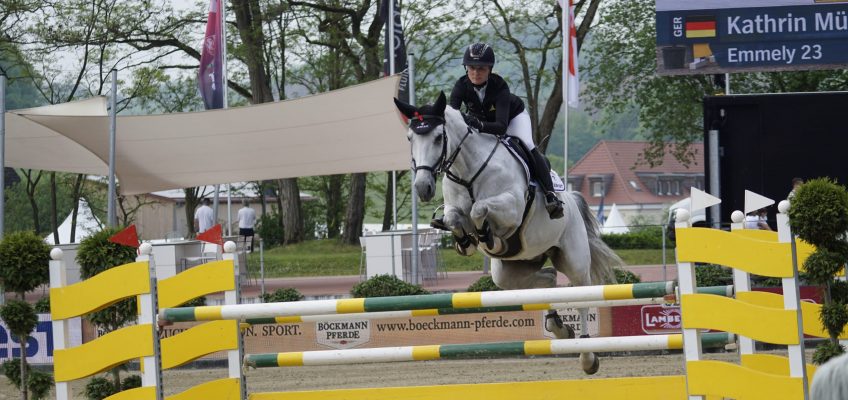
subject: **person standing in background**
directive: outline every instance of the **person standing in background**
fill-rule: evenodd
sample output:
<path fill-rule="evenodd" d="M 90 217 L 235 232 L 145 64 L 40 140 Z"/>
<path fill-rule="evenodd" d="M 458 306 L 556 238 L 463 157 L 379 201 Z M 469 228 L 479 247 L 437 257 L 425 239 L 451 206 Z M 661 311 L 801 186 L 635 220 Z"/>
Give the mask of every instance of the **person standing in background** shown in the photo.
<path fill-rule="evenodd" d="M 243 207 L 239 210 L 237 215 L 238 219 L 239 233 L 245 245 L 246 250 L 252 251 L 253 247 L 254 229 L 256 218 L 256 211 L 249 207 L 250 204 L 248 199 L 243 199 L 242 202 Z M 248 236 L 250 239 L 250 244 L 249 249 L 246 245 Z"/>
<path fill-rule="evenodd" d="M 196 209 L 194 217 L 194 225 L 197 234 L 202 233 L 211 228 L 214 224 L 213 211 L 211 207 L 211 200 L 205 197 L 202 201 L 202 205 Z"/>

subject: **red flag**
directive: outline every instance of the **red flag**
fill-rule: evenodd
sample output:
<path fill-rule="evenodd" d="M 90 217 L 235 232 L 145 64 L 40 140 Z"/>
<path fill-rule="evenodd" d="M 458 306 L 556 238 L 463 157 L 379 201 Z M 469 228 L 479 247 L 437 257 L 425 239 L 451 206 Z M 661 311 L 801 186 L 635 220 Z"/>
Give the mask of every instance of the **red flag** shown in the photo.
<path fill-rule="evenodd" d="M 569 0 L 568 26 L 569 25 L 568 39 L 569 61 L 568 70 L 567 105 L 573 108 L 577 108 L 579 104 L 579 79 L 577 65 L 577 42 L 575 20 L 575 8 L 573 4 L 573 0 Z"/>
<path fill-rule="evenodd" d="M 201 48 L 200 68 L 198 74 L 198 83 L 201 95 L 206 109 L 214 109 L 223 108 L 225 92 L 225 80 L 223 74 L 224 55 L 223 42 L 223 0 L 210 0 L 206 33 Z"/>
<path fill-rule="evenodd" d="M 108 239 L 110 242 L 127 246 L 135 248 L 138 248 L 140 245 L 135 225 L 134 224 L 117 233 Z"/>
<path fill-rule="evenodd" d="M 196 239 L 210 243 L 216 244 L 220 246 L 223 246 L 222 228 L 221 224 L 217 224 L 209 229 L 197 235 Z"/>

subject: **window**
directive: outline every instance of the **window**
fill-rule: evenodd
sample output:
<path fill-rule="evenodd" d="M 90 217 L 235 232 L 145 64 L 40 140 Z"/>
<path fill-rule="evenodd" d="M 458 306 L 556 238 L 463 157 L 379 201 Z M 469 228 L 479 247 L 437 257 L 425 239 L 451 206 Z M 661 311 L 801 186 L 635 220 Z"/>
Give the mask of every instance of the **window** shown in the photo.
<path fill-rule="evenodd" d="M 593 181 L 591 184 L 591 193 L 593 197 L 602 197 L 604 193 L 604 186 L 603 181 Z"/>
<path fill-rule="evenodd" d="M 671 193 L 674 195 L 680 195 L 680 181 L 678 180 L 676 180 L 671 182 Z"/>

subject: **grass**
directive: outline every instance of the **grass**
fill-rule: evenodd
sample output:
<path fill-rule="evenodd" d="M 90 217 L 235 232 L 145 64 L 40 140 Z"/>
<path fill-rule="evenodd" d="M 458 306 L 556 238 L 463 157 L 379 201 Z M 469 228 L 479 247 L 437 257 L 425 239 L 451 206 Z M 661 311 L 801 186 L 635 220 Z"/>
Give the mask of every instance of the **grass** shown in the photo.
<path fill-rule="evenodd" d="M 335 276 L 340 275 L 358 275 L 361 255 L 360 246 L 341 245 L 334 240 L 313 240 L 293 245 L 276 247 L 265 251 L 264 257 L 265 273 L 267 277 Z M 459 256 L 453 248 L 439 250 L 448 271 L 481 271 L 483 267 L 483 257 L 479 252 L 470 257 Z M 662 264 L 662 249 L 636 249 L 634 250 L 620 250 L 616 251 L 628 265 Z M 258 252 L 250 253 L 248 264 L 252 270 L 260 268 L 260 256 Z M 673 262 L 673 252 L 668 249 L 667 262 Z"/>

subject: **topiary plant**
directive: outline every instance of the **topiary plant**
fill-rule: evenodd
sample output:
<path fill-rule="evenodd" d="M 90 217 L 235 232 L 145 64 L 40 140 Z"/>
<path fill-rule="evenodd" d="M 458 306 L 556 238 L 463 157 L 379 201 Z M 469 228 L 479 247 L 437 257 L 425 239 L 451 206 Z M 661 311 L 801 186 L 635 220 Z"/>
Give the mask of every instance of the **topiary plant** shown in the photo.
<path fill-rule="evenodd" d="M 469 292 L 498 291 L 502 289 L 497 286 L 490 275 L 485 275 L 479 279 L 467 288 L 468 293 Z"/>
<path fill-rule="evenodd" d="M 33 290 L 41 285 L 49 282 L 49 259 L 50 247 L 32 231 L 7 233 L 0 243 L 0 276 L 7 291 L 16 293 L 20 299 L 24 299 L 25 293 Z"/>
<path fill-rule="evenodd" d="M 423 287 L 405 282 L 395 276 L 389 275 L 377 275 L 365 281 L 357 283 L 351 290 L 351 295 L 358 298 L 371 297 L 398 296 L 410 295 L 429 294 Z"/>
<path fill-rule="evenodd" d="M 17 300 L 10 300 L 4 306 L 0 307 L 0 318 L 4 321 L 12 335 L 21 345 L 21 357 L 19 363 L 21 367 L 19 368 L 20 380 L 15 384 L 21 390 L 22 398 L 26 399 L 28 390 L 27 385 L 28 380 L 27 373 L 29 368 L 26 362 L 26 346 L 30 334 L 36 327 L 38 322 L 38 318 L 32 306 L 28 302 Z"/>
<path fill-rule="evenodd" d="M 75 259 L 80 266 L 80 274 L 83 279 L 87 279 L 111 268 L 135 261 L 136 252 L 134 248 L 110 242 L 109 238 L 121 230 L 120 228 L 107 228 L 88 237 L 81 242 Z M 137 316 L 137 299 L 133 297 L 118 302 L 106 308 L 88 314 L 86 318 L 102 331 L 108 333 L 119 329 L 125 325 L 136 320 Z M 115 393 L 120 392 L 120 365 L 111 370 L 112 376 L 112 383 Z"/>
<path fill-rule="evenodd" d="M 103 377 L 94 377 L 85 385 L 85 395 L 87 399 L 94 400 L 102 400 L 118 392 L 114 383 Z"/>
<path fill-rule="evenodd" d="M 263 303 L 278 302 L 284 302 L 299 301 L 303 299 L 304 297 L 297 289 L 293 288 L 281 288 L 271 293 L 265 293 L 260 295 L 260 299 L 261 299 Z"/>
<path fill-rule="evenodd" d="M 614 268 L 614 272 L 616 280 L 616 283 L 620 284 L 624 284 L 637 283 L 641 282 L 641 278 L 637 275 L 631 271 L 625 269 L 619 268 Z"/>
<path fill-rule="evenodd" d="M 835 277 L 848 261 L 848 243 L 845 236 L 848 231 L 848 193 L 844 187 L 825 177 L 809 181 L 796 189 L 788 214 L 790 226 L 794 234 L 816 247 L 815 252 L 807 258 L 804 263 L 807 279 L 823 288 L 824 300 L 820 318 L 829 335 L 829 341 L 819 345 L 813 357 L 813 361 L 820 364 L 846 351 L 837 338 L 848 322 L 848 294 L 843 284 L 837 283 Z"/>

